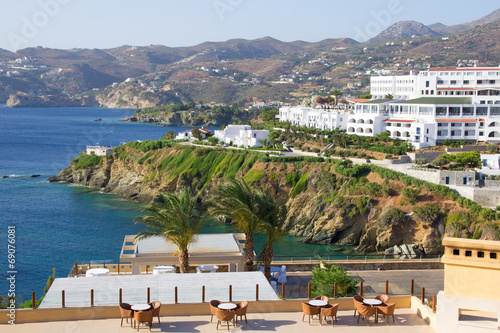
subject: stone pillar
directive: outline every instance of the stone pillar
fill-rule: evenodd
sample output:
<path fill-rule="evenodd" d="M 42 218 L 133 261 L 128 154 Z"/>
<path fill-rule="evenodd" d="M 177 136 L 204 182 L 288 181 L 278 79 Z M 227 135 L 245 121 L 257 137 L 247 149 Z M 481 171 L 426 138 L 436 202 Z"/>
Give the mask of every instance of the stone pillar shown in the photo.
<path fill-rule="evenodd" d="M 132 265 L 132 275 L 140 275 L 141 271 L 140 272 L 141 268 L 141 264 L 136 262 L 133 262 Z"/>

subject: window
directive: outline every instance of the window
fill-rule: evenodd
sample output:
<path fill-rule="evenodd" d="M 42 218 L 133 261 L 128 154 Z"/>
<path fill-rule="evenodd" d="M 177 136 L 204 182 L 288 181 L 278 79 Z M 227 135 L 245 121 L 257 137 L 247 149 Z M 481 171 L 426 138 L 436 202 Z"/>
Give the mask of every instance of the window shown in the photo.
<path fill-rule="evenodd" d="M 484 132 L 479 132 L 479 136 L 484 136 Z"/>
<path fill-rule="evenodd" d="M 468 250 L 466 250 L 465 255 L 467 257 L 471 257 L 472 255 L 472 251 Z"/>
<path fill-rule="evenodd" d="M 430 81 L 426 81 L 426 87 L 430 87 Z M 438 82 L 439 82 L 439 81 L 438 80 Z"/>
<path fill-rule="evenodd" d="M 451 80 L 450 83 L 452 85 L 456 85 L 457 83 L 457 81 L 455 80 Z"/>
<path fill-rule="evenodd" d="M 483 84 L 483 80 L 477 80 L 477 83 L 478 85 Z"/>
<path fill-rule="evenodd" d="M 484 258 L 484 252 L 480 251 L 478 251 L 477 256 L 477 257 L 482 258 Z"/>
<path fill-rule="evenodd" d="M 420 135 L 420 129 L 418 126 L 416 129 L 416 134 L 419 135 Z"/>
<path fill-rule="evenodd" d="M 453 249 L 453 255 L 460 255 L 460 250 L 458 249 Z"/>
<path fill-rule="evenodd" d="M 429 129 L 427 127 L 426 131 L 426 134 L 429 134 Z"/>
<path fill-rule="evenodd" d="M 470 83 L 469 80 L 464 80 L 463 83 L 464 85 L 468 85 Z"/>
<path fill-rule="evenodd" d="M 444 83 L 444 81 L 442 80 L 437 80 L 437 84 L 439 85 L 443 85 Z"/>
<path fill-rule="evenodd" d="M 490 259 L 497 259 L 497 254 L 495 253 L 490 253 Z"/>

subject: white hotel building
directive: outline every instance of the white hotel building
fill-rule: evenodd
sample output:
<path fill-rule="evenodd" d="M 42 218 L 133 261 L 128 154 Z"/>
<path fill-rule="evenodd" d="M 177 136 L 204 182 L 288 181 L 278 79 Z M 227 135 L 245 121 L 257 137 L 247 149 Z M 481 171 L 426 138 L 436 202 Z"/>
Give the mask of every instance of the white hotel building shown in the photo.
<path fill-rule="evenodd" d="M 295 125 L 331 130 L 335 128 L 346 130 L 348 134 L 355 134 L 365 136 L 372 136 L 388 130 L 393 138 L 398 138 L 410 141 L 416 149 L 434 145 L 446 139 L 491 142 L 500 142 L 500 67 L 476 68 L 432 69 L 404 76 L 376 76 L 371 78 L 371 88 L 372 100 L 356 104 L 354 110 L 348 113 L 301 107 L 288 107 L 280 108 L 280 121 L 289 121 Z M 392 94 L 395 98 L 391 100 L 383 99 L 388 94 Z"/>

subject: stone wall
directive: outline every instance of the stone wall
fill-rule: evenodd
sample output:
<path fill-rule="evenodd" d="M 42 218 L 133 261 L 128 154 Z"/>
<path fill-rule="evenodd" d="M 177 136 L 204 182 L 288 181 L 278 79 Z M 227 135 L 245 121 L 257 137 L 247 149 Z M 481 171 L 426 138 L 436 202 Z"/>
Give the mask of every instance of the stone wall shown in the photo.
<path fill-rule="evenodd" d="M 446 152 L 426 152 L 422 153 L 407 153 L 407 156 L 412 160 L 410 161 L 415 161 L 415 159 L 420 158 L 424 158 L 429 163 L 435 160 L 438 156 L 446 154 Z"/>
<path fill-rule="evenodd" d="M 445 148 L 446 152 L 451 153 L 469 152 L 472 151 L 478 151 L 483 152 L 481 151 L 486 151 L 487 147 L 486 145 L 462 145 L 461 148 Z"/>

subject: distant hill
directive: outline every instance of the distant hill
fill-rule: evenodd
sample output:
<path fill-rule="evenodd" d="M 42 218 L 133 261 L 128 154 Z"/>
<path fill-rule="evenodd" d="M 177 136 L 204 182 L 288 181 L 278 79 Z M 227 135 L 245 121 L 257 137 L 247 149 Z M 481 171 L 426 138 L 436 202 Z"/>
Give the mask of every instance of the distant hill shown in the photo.
<path fill-rule="evenodd" d="M 444 35 L 453 34 L 465 31 L 473 28 L 478 25 L 482 25 L 500 20 L 500 9 L 497 10 L 482 18 L 474 21 L 462 24 L 447 26 L 441 23 L 437 23 L 435 24 L 429 25 L 429 28 L 440 34 Z"/>
<path fill-rule="evenodd" d="M 15 52 L 0 49 L 0 103 L 5 103 L 11 95 L 18 95 L 19 107 L 27 100 L 32 104 L 44 98 L 25 98 L 25 96 L 50 96 L 49 102 L 60 97 L 62 105 L 67 102 L 110 107 L 136 108 L 183 102 L 197 102 L 247 105 L 257 101 L 280 101 L 286 103 L 299 103 L 315 94 L 322 94 L 335 89 L 341 89 L 344 97 L 355 97 L 369 92 L 369 77 L 365 74 L 377 69 L 390 69 L 401 74 L 430 67 L 459 66 L 471 66 L 476 63 L 482 66 L 498 66 L 500 57 L 500 9 L 478 20 L 454 26 L 437 23 L 427 26 L 415 21 L 404 21 L 396 23 L 368 42 L 361 43 L 349 38 L 330 38 L 315 42 L 300 41 L 284 42 L 269 36 L 252 40 L 238 39 L 216 42 L 208 42 L 186 47 L 170 47 L 162 45 L 136 46 L 128 45 L 107 49 L 77 49 L 63 50 L 40 47 L 23 49 Z M 444 39 L 438 37 L 448 31 L 461 31 L 449 35 Z M 12 61 L 21 57 L 23 61 Z"/>
<path fill-rule="evenodd" d="M 413 36 L 436 36 L 440 34 L 421 23 L 414 21 L 402 21 L 392 25 L 388 28 L 375 37 L 369 40 L 367 43 L 380 43 L 395 39 L 412 37 Z"/>

